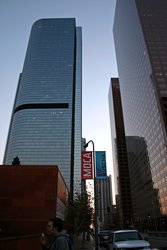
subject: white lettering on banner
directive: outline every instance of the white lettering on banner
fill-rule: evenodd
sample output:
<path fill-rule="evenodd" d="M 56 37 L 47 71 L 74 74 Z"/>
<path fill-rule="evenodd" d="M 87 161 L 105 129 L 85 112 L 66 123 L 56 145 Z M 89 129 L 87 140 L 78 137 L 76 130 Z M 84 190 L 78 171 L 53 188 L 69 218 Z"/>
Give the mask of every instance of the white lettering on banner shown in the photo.
<path fill-rule="evenodd" d="M 83 151 L 82 154 L 82 178 L 83 180 L 88 179 L 93 179 L 92 166 L 92 151 L 88 152 L 87 150 L 87 152 Z"/>
<path fill-rule="evenodd" d="M 84 177 L 91 177 L 92 173 L 91 172 L 89 168 L 89 170 L 85 169 L 84 172 Z"/>
<path fill-rule="evenodd" d="M 91 164 L 83 164 L 84 168 L 91 168 Z"/>
<path fill-rule="evenodd" d="M 83 158 L 83 162 L 89 162 L 87 163 L 91 162 L 91 158 L 89 161 L 84 159 Z"/>
<path fill-rule="evenodd" d="M 85 159 L 86 157 L 91 159 L 92 157 L 92 152 L 88 152 L 90 153 L 85 153 L 84 155 Z"/>

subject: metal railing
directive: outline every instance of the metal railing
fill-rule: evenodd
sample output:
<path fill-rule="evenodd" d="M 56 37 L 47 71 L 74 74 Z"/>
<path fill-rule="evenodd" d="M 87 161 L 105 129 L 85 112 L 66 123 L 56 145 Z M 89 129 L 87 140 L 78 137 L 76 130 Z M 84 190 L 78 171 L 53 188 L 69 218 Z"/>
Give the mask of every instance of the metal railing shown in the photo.
<path fill-rule="evenodd" d="M 155 232 L 147 232 L 148 236 L 151 237 L 155 237 L 160 238 L 158 237 L 162 238 L 166 238 L 167 240 L 167 232 L 166 232 L 161 231 L 163 232 L 159 231 L 160 232 L 157 231 Z"/>

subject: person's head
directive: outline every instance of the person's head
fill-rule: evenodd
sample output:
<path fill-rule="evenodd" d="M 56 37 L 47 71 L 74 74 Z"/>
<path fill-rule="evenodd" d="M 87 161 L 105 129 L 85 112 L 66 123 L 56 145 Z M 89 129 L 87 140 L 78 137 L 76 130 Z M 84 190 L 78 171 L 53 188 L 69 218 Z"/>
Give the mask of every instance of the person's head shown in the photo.
<path fill-rule="evenodd" d="M 55 235 L 59 232 L 63 230 L 63 221 L 59 218 L 53 218 L 49 220 L 47 227 L 47 231 L 49 235 Z"/>

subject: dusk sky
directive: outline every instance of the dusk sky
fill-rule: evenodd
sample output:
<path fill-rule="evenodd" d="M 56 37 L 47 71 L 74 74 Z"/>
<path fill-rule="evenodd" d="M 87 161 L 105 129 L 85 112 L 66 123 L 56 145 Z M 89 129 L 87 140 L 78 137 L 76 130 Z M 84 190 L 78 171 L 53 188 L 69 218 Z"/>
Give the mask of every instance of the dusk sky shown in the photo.
<path fill-rule="evenodd" d="M 1 118 L 0 127 L 0 163 L 2 163 L 9 126 L 19 75 L 22 70 L 32 24 L 37 20 L 41 18 L 76 18 L 76 25 L 82 27 L 82 51 L 83 59 L 82 63 L 83 67 L 82 75 L 83 105 L 83 111 L 82 115 L 83 123 L 83 137 L 88 140 L 93 140 L 95 145 L 95 150 L 106 151 L 107 157 L 107 173 L 112 175 L 112 156 L 110 127 L 108 101 L 108 92 L 111 77 L 117 77 L 117 70 L 112 30 L 115 7 L 116 0 L 27 0 L 0 0 L 0 29 L 1 33 L 0 37 L 0 114 Z M 88 150 L 93 150 L 90 144 Z"/>

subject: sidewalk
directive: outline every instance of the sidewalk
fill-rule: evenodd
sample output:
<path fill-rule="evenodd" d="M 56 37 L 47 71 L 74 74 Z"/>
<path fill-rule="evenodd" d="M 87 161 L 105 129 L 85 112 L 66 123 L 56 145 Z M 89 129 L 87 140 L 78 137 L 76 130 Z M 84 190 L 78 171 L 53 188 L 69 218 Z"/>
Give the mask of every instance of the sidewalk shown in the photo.
<path fill-rule="evenodd" d="M 94 240 L 91 236 L 89 241 L 87 241 L 86 238 L 83 242 L 82 238 L 82 234 L 79 234 L 81 235 L 75 237 L 74 242 L 74 250 L 93 250 L 94 248 Z"/>

